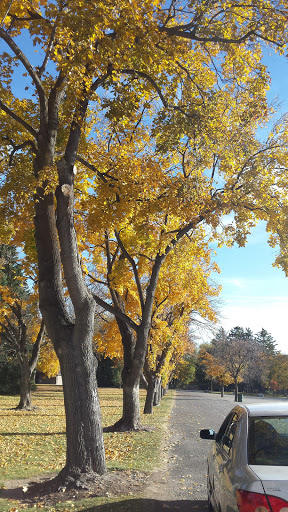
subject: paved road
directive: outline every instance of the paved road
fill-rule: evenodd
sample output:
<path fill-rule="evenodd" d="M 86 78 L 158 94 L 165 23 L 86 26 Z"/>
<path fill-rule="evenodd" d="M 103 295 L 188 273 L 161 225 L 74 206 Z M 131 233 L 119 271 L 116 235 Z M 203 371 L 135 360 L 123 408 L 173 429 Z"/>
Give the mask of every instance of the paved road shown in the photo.
<path fill-rule="evenodd" d="M 206 460 L 210 442 L 200 439 L 199 432 L 201 428 L 212 428 L 217 431 L 225 417 L 235 404 L 234 397 L 228 395 L 222 398 L 218 395 L 201 392 L 187 391 L 177 391 L 175 400 L 170 419 L 170 436 L 168 440 L 168 448 L 166 454 L 166 460 L 163 465 L 163 470 L 157 474 L 157 482 L 149 487 L 146 496 L 152 498 L 154 503 L 153 512 L 165 508 L 180 510 L 181 512 L 194 511 L 208 512 L 207 502 L 206 481 L 207 471 Z"/>

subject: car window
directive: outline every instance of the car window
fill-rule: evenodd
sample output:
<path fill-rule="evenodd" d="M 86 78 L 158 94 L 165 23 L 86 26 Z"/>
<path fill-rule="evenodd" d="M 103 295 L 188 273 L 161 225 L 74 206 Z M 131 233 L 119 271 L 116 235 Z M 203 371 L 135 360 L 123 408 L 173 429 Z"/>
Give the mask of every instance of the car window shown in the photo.
<path fill-rule="evenodd" d="M 288 466 L 288 417 L 250 417 L 249 420 L 248 447 L 248 458 L 249 464 L 258 465 L 273 465 Z"/>
<path fill-rule="evenodd" d="M 238 415 L 235 411 L 228 415 L 226 419 L 223 423 L 216 437 L 217 442 L 228 455 L 232 446 L 237 424 L 238 419 Z"/>

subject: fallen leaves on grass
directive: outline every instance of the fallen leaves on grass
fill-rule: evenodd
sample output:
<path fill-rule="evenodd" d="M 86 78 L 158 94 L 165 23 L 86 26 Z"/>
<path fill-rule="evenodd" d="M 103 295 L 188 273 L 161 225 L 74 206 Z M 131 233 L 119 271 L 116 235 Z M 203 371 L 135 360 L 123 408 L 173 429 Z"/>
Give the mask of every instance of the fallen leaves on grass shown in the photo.
<path fill-rule="evenodd" d="M 0 468 L 4 479 L 24 477 L 38 473 L 57 472 L 65 465 L 66 446 L 65 425 L 65 416 L 62 391 L 55 392 L 55 386 L 39 385 L 33 396 L 33 402 L 37 408 L 30 412 L 14 410 L 18 402 L 18 397 L 0 396 L 0 441 L 1 447 Z M 104 439 L 107 463 L 113 465 L 131 467 L 135 459 L 143 449 L 143 444 L 136 442 L 142 439 L 141 434 L 129 433 L 108 433 L 104 435 Z M 104 425 L 115 422 L 121 416 L 122 408 L 122 390 L 104 390 L 99 391 L 103 421 Z M 145 445 L 144 450 L 149 447 L 151 437 L 148 433 L 144 433 L 145 439 Z"/>

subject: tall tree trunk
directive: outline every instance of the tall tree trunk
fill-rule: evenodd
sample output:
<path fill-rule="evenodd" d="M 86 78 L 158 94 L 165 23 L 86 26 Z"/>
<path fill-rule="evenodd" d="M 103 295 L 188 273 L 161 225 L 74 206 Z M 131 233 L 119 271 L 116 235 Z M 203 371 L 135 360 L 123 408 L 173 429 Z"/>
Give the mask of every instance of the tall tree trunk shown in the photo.
<path fill-rule="evenodd" d="M 141 363 L 139 364 L 134 360 L 131 349 L 135 344 L 135 337 L 133 332 L 128 329 L 124 338 L 124 364 L 122 372 L 122 380 L 123 402 L 122 416 L 116 423 L 111 426 L 104 428 L 104 432 L 119 431 L 132 431 L 141 429 L 140 410 L 139 387 L 142 368 Z M 123 340 L 123 327 L 127 328 L 127 326 L 121 325 L 122 342 Z"/>
<path fill-rule="evenodd" d="M 161 398 L 161 378 L 157 377 L 156 376 L 155 383 L 155 391 L 154 395 L 153 406 L 157 406 L 160 405 Z"/>
<path fill-rule="evenodd" d="M 235 400 L 237 403 L 238 399 L 238 381 L 236 377 L 234 381 L 235 387 Z"/>
<path fill-rule="evenodd" d="M 122 375 L 123 389 L 123 414 L 121 419 L 117 423 L 121 430 L 127 431 L 132 430 L 137 430 L 141 428 L 140 411 L 139 386 L 140 381 L 140 377 L 138 373 L 137 368 L 132 368 L 132 371 L 130 370 L 123 371 Z"/>
<path fill-rule="evenodd" d="M 166 388 L 162 388 L 163 390 L 163 395 L 161 396 L 165 396 L 167 394 L 169 385 L 168 383 L 165 387 Z"/>
<path fill-rule="evenodd" d="M 29 410 L 33 409 L 31 401 L 31 378 L 34 370 L 35 370 L 39 357 L 41 344 L 43 339 L 45 326 L 42 318 L 42 320 L 37 337 L 34 343 L 30 360 L 28 359 L 27 344 L 28 343 L 27 336 L 27 331 L 25 322 L 24 322 L 21 309 L 19 309 L 19 323 L 21 326 L 21 337 L 19 345 L 20 346 L 20 350 L 18 354 L 18 360 L 21 368 L 20 385 L 20 400 L 16 408 L 18 410 Z"/>
<path fill-rule="evenodd" d="M 154 264 L 149 284 L 146 291 L 146 302 L 142 296 L 142 322 L 133 330 L 129 321 L 124 319 L 125 313 L 125 303 L 118 293 L 111 287 L 109 287 L 112 299 L 115 306 L 115 315 L 121 335 L 124 353 L 124 365 L 122 374 L 123 392 L 123 413 L 122 418 L 113 425 L 104 429 L 105 432 L 114 431 L 127 431 L 143 429 L 140 419 L 139 385 L 144 366 L 147 348 L 147 342 L 151 325 L 151 319 L 153 303 L 161 265 L 166 258 L 162 255 L 157 255 Z M 106 242 L 108 275 L 111 269 L 111 258 L 108 237 L 107 235 Z M 126 255 L 125 249 L 121 246 Z M 138 292 L 140 284 L 138 282 Z"/>
<path fill-rule="evenodd" d="M 67 441 L 66 464 L 59 476 L 60 482 L 67 484 L 76 482 L 77 486 L 84 487 L 89 486 L 89 481 L 95 479 L 95 474 L 102 474 L 106 471 L 100 408 L 98 396 L 96 376 L 97 361 L 92 351 L 91 334 L 87 328 L 87 324 L 93 325 L 94 310 L 84 313 L 82 320 L 77 324 L 68 338 L 62 342 L 57 352 L 59 356 L 63 384 L 66 421 L 66 435 Z"/>
<path fill-rule="evenodd" d="M 140 365 L 135 357 L 135 351 L 137 339 L 134 330 L 123 320 L 116 316 L 116 319 L 121 336 L 123 348 L 123 361 L 122 380 L 123 402 L 122 417 L 114 424 L 104 428 L 104 432 L 123 431 L 130 431 L 142 429 L 140 418 L 140 407 L 139 392 L 140 380 L 142 373 L 144 361 Z M 111 296 L 115 305 L 121 312 L 125 313 L 125 305 L 123 300 L 115 291 L 111 289 Z"/>
<path fill-rule="evenodd" d="M 149 368 L 148 364 L 145 363 L 145 375 L 148 383 L 148 387 L 146 397 L 144 409 L 144 414 L 152 414 L 153 412 L 153 406 L 155 390 L 155 378 L 152 371 Z"/>
<path fill-rule="evenodd" d="M 140 417 L 140 406 L 139 391 L 140 373 L 137 368 L 128 368 L 122 370 L 123 399 L 123 409 L 122 416 L 114 425 L 103 428 L 104 432 L 127 431 L 136 431 L 142 429 Z"/>
<path fill-rule="evenodd" d="M 66 465 L 56 479 L 57 486 L 64 485 L 89 486 L 89 482 L 96 474 L 101 475 L 106 471 L 100 409 L 97 390 L 95 358 L 92 349 L 92 343 L 94 328 L 95 303 L 85 286 L 77 246 L 73 218 L 73 192 L 67 197 L 58 199 L 57 229 L 56 222 L 54 198 L 52 194 L 45 194 L 39 189 L 40 198 L 35 204 L 36 211 L 35 226 L 39 268 L 39 303 L 47 331 L 60 362 L 63 384 L 66 419 L 66 436 L 67 440 Z M 65 276 L 75 313 L 74 319 L 67 312 L 63 290 L 60 255 L 57 231 L 58 231 Z"/>
<path fill-rule="evenodd" d="M 23 409 L 29 410 L 32 408 L 31 401 L 31 373 L 27 356 L 26 356 L 24 360 L 21 365 L 20 388 L 20 400 L 16 408 L 18 410 L 25 410 Z"/>
<path fill-rule="evenodd" d="M 221 386 L 221 397 L 224 397 L 224 385 L 222 381 Z"/>

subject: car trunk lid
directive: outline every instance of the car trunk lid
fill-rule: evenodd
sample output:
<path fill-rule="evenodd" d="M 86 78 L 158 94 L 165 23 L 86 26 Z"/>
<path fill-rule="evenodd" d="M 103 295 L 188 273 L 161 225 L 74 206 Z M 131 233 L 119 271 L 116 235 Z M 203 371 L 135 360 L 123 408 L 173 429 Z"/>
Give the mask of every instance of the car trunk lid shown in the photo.
<path fill-rule="evenodd" d="M 287 501 L 288 502 L 288 466 L 280 466 L 250 465 L 250 467 L 257 477 L 261 480 L 265 493 L 270 496 L 275 496 Z"/>

